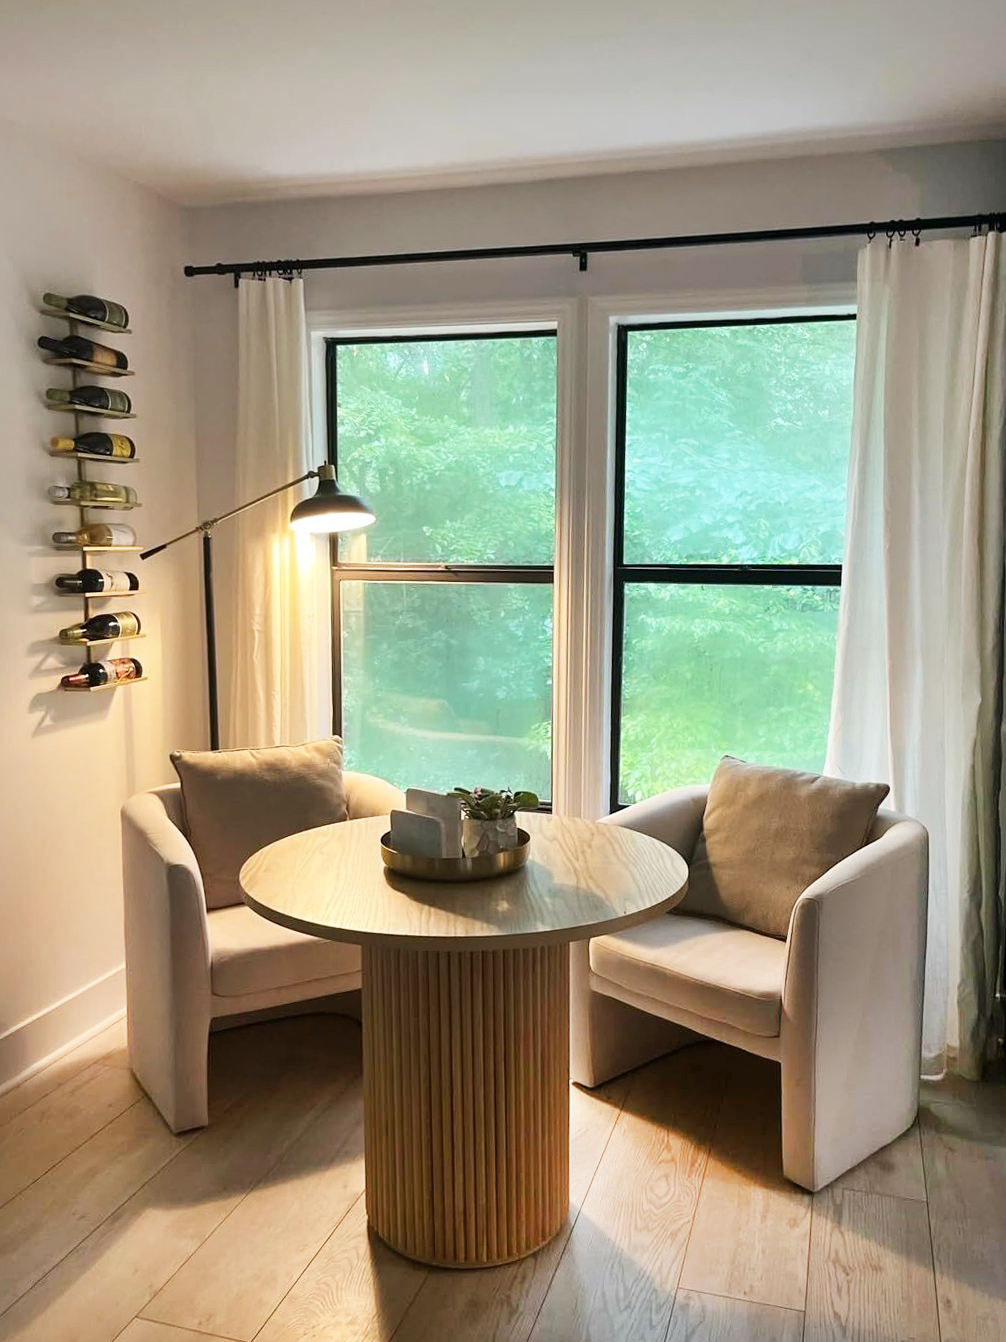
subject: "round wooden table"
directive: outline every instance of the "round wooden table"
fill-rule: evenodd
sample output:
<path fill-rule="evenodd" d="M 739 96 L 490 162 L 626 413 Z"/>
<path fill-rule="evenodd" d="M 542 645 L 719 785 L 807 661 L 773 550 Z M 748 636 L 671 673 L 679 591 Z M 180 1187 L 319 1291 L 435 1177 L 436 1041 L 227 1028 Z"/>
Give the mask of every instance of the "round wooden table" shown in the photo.
<path fill-rule="evenodd" d="M 370 1224 L 381 1238 L 405 1256 L 440 1266 L 475 1267 L 504 1263 L 531 1253 L 559 1232 L 568 1212 L 569 942 L 631 926 L 675 905 L 686 891 L 687 865 L 675 851 L 653 838 L 614 825 L 534 814 L 519 819 L 533 836 L 528 864 L 517 873 L 477 883 L 427 883 L 386 872 L 378 845 L 388 817 L 362 819 L 302 832 L 269 845 L 246 861 L 239 876 L 247 904 L 264 917 L 291 929 L 362 946 L 366 1203 Z"/>

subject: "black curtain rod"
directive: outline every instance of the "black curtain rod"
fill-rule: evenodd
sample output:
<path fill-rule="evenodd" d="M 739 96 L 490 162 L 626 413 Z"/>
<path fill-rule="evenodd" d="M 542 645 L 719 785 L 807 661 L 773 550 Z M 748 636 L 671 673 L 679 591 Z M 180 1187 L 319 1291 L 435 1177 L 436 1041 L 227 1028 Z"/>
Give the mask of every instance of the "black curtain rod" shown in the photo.
<path fill-rule="evenodd" d="M 585 271 L 590 254 L 669 249 L 853 236 L 919 237 L 923 231 L 989 228 L 1001 232 L 1006 228 L 1006 211 L 977 214 L 765 230 L 515 246 L 250 262 L 224 263 L 202 266 L 185 265 L 185 276 L 232 275 L 236 284 L 242 274 L 264 277 L 269 274 L 289 275 L 315 270 L 568 255 L 578 258 L 580 271 Z"/>

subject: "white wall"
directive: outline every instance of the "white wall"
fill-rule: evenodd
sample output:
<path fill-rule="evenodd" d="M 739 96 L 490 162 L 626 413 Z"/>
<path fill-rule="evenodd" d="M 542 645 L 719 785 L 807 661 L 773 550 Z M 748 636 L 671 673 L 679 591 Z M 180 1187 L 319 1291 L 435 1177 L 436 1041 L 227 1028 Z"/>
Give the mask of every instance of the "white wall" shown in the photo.
<path fill-rule="evenodd" d="M 886 152 L 847 154 L 463 189 L 224 206 L 193 211 L 190 259 L 195 264 L 226 262 L 756 229 L 979 212 L 1006 208 L 1006 142 L 985 142 Z M 594 256 L 585 275 L 570 257 L 305 273 L 308 311 L 357 314 L 369 310 L 493 305 L 502 302 L 574 299 L 583 336 L 598 324 L 586 316 L 589 300 L 639 295 L 637 311 L 646 313 L 655 294 L 667 312 L 701 294 L 704 306 L 715 305 L 717 295 L 778 292 L 807 303 L 852 293 L 858 239 Z M 197 356 L 196 387 L 200 509 L 204 515 L 232 506 L 235 381 L 235 294 L 230 278 L 192 278 Z M 588 440 L 605 405 L 587 401 L 597 388 L 596 362 L 587 378 L 587 338 L 578 352 L 577 450 L 595 473 L 601 459 Z M 223 591 L 231 563 L 230 540 L 221 528 L 216 551 Z M 221 632 L 221 680 L 226 698 L 229 662 L 225 612 Z"/>
<path fill-rule="evenodd" d="M 35 337 L 67 330 L 35 311 L 43 291 L 99 293 L 125 302 L 135 334 L 120 339 L 137 374 L 126 384 L 139 414 L 132 429 L 141 461 L 134 467 L 109 467 L 107 477 L 136 485 L 144 507 L 133 515 L 141 541 L 166 538 L 194 521 L 196 476 L 191 375 L 191 291 L 178 270 L 189 248 L 184 212 L 102 171 L 62 156 L 16 131 L 0 133 L 0 404 L 3 408 L 5 469 L 0 497 L 0 572 L 2 576 L 4 649 L 0 662 L 0 1085 L 120 1009 L 123 1004 L 119 806 L 132 792 L 170 779 L 169 749 L 204 744 L 199 588 L 195 545 L 182 546 L 143 565 L 144 596 L 135 598 L 149 637 L 135 644 L 150 683 L 96 695 L 71 695 L 56 691 L 58 675 L 81 660 L 50 642 L 60 626 L 78 619 L 79 603 L 52 595 L 52 576 L 77 565 L 47 545 L 48 534 L 77 515 L 45 499 L 46 486 L 72 474 L 43 450 L 50 434 L 67 431 L 73 421 L 43 408 L 41 391 L 68 379 L 41 364 Z"/>

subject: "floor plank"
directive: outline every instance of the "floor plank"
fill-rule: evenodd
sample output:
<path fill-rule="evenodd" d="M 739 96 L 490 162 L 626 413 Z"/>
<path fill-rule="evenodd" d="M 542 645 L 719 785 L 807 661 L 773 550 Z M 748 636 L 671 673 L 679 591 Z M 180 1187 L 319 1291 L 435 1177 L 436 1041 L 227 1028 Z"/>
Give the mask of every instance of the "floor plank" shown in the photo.
<path fill-rule="evenodd" d="M 799 1311 L 804 1310 L 810 1233 L 811 1195 L 785 1179 L 782 1172 L 779 1066 L 760 1058 L 724 1050 L 724 1093 L 679 1284 L 685 1290 L 737 1298 Z"/>
<path fill-rule="evenodd" d="M 141 1099 L 0 1209 L 0 1309 L 1 1313 L 77 1245 L 186 1145 L 194 1134 L 182 1137 L 173 1136 L 148 1100 Z"/>
<path fill-rule="evenodd" d="M 364 1197 L 360 1197 L 256 1338 L 256 1342 L 388 1342 L 426 1277 L 427 1269 L 395 1253 L 368 1231 Z"/>
<path fill-rule="evenodd" d="M 1002 1087 L 954 1082 L 925 1087 L 921 1125 L 814 1198 L 808 1259 L 786 1211 L 805 1195 L 779 1182 L 778 1101 L 773 1068 L 709 1044 L 661 1060 L 596 1092 L 571 1093 L 571 1219 L 555 1241 L 521 1263 L 475 1272 L 430 1271 L 393 1253 L 367 1232 L 359 1143 L 359 1027 L 328 1015 L 223 1031 L 211 1040 L 211 1127 L 174 1138 L 144 1097 L 108 1118 L 131 1084 L 123 1063 L 121 1027 L 50 1087 L 10 1114 L 0 1129 L 7 1178 L 33 1180 L 0 1209 L 0 1311 L 0 1342 L 248 1342 L 288 1342 L 529 1342 L 764 1342 L 848 1342 L 935 1342 L 941 1325 L 943 1342 L 1002 1342 L 1006 1331 L 1006 1108 Z M 796 1283 L 800 1262 L 810 1263 L 806 1315 L 776 1303 Z"/>
<path fill-rule="evenodd" d="M 138 1100 L 143 1093 L 129 1071 L 94 1063 L 50 1094 L 40 1099 L 0 1129 L 0 1207 Z"/>
<path fill-rule="evenodd" d="M 261 1072 L 249 1095 L 226 1110 L 218 1122 L 201 1131 L 173 1160 L 0 1317 L 0 1339 L 42 1342 L 111 1342 L 277 1161 L 309 1122 L 325 1095 L 329 1076 L 292 1053 L 287 1069 L 276 1075 Z"/>
<path fill-rule="evenodd" d="M 922 1138 L 929 1202 L 942 1342 L 1001 1342 L 1006 1335 L 1006 1097 L 1001 1086 L 989 1096 L 990 1086 L 974 1087 L 979 1093 L 957 1102 L 932 1104 L 922 1113 Z"/>
<path fill-rule="evenodd" d="M 848 1190 L 828 1189 L 815 1195 L 804 1342 L 939 1342 L 939 1335 L 927 1209 L 916 1201 Z"/>
<path fill-rule="evenodd" d="M 103 1062 L 107 1065 L 129 1064 L 126 1058 L 126 1025 L 123 1017 L 18 1085 L 0 1095 L 0 1125 L 4 1124 L 96 1062 Z"/>
<path fill-rule="evenodd" d="M 116 1342 L 232 1342 L 232 1340 L 146 1320 L 136 1319 L 120 1334 Z"/>
<path fill-rule="evenodd" d="M 94 1037 L 93 1044 L 97 1051 L 97 1058 L 103 1065 L 124 1068 L 130 1067 L 128 1048 L 127 1021 L 125 1015 Z"/>
<path fill-rule="evenodd" d="M 678 1289 L 666 1342 L 802 1342 L 804 1313 L 767 1305 Z"/>
<path fill-rule="evenodd" d="M 663 1342 L 668 1323 L 718 1107 L 719 1091 L 714 1049 L 700 1045 L 647 1065 L 634 1074 L 629 1094 L 582 1207 L 532 1333 L 533 1342 L 582 1342 L 586 1339 L 630 1339 L 634 1342 Z"/>
<path fill-rule="evenodd" d="M 363 1114 L 358 1058 L 354 1067 L 344 1059 L 345 1074 L 333 1080 L 330 1100 L 265 1180 L 258 1184 L 142 1311 L 145 1318 L 250 1342 L 364 1189 Z"/>
<path fill-rule="evenodd" d="M 549 1244 L 527 1259 L 504 1267 L 456 1272 L 431 1269 L 395 1334 L 394 1342 L 427 1342 L 440 1337 L 455 1342 L 525 1342 L 541 1307 L 580 1208 L 590 1186 L 629 1089 L 630 1081 L 624 1076 L 590 1093 L 573 1087 L 570 1098 L 570 1214 L 562 1230 Z"/>
<path fill-rule="evenodd" d="M 926 1191 L 919 1126 L 917 1121 L 907 1132 L 840 1177 L 833 1186 L 847 1189 L 925 1201 Z"/>

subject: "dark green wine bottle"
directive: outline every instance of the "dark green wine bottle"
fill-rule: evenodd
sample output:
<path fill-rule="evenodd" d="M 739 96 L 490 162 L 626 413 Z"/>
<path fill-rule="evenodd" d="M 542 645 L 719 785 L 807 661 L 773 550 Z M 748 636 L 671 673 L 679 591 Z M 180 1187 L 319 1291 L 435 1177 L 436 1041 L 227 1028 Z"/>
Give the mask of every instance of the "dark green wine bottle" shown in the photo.
<path fill-rule="evenodd" d="M 46 336 L 39 337 L 37 343 L 39 347 L 48 351 L 60 358 L 73 359 L 96 364 L 119 370 L 128 370 L 128 360 L 125 354 L 110 347 L 79 336 L 70 335 L 59 339 Z"/>
<path fill-rule="evenodd" d="M 127 310 L 120 304 L 92 295 L 85 294 L 68 297 L 46 291 L 43 297 L 43 303 L 48 307 L 126 329 L 129 319 Z"/>
<path fill-rule="evenodd" d="M 107 571 L 88 568 L 79 570 L 75 573 L 58 574 L 54 579 L 54 586 L 57 592 L 74 594 L 89 593 L 115 593 L 137 591 L 139 587 L 138 577 L 134 573 L 122 571 Z"/>
<path fill-rule="evenodd" d="M 110 457 L 121 460 L 129 460 L 135 457 L 136 451 L 135 441 L 125 435 L 96 432 L 89 432 L 79 435 L 75 438 L 60 436 L 50 438 L 50 448 L 53 453 L 71 455 L 76 452 Z"/>
<path fill-rule="evenodd" d="M 140 678 L 143 674 L 142 664 L 136 658 L 116 658 L 104 661 L 85 663 L 78 671 L 61 677 L 60 686 L 67 689 L 86 689 Z"/>
<path fill-rule="evenodd" d="M 88 641 L 108 641 L 135 636 L 141 632 L 140 618 L 133 612 L 121 611 L 93 616 L 87 620 L 62 629 L 59 634 L 59 641 L 68 644 L 77 644 Z"/>
<path fill-rule="evenodd" d="M 86 385 L 73 388 L 47 388 L 45 395 L 48 402 L 70 405 L 81 405 L 100 410 L 108 410 L 118 413 L 129 413 L 131 409 L 131 400 L 126 393 L 93 385 Z"/>

